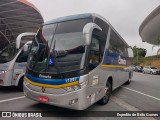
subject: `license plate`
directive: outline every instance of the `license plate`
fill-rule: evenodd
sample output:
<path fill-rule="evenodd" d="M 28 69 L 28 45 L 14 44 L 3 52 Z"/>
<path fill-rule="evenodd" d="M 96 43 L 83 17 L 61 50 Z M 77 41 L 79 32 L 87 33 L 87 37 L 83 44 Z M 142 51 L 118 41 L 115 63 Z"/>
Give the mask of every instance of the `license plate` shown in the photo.
<path fill-rule="evenodd" d="M 42 96 L 38 96 L 38 100 L 41 102 L 48 102 L 49 101 L 48 97 Z"/>

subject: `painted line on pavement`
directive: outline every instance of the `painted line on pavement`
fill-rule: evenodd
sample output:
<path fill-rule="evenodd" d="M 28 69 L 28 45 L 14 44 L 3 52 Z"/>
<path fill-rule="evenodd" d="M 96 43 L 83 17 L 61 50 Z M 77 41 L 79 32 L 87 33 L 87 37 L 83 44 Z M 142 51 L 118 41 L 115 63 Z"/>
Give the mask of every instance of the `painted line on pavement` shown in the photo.
<path fill-rule="evenodd" d="M 0 100 L 0 103 L 11 101 L 19 99 L 25 98 L 25 96 L 21 96 L 22 97 L 9 98 L 11 99 Z"/>
<path fill-rule="evenodd" d="M 154 99 L 160 101 L 160 98 L 157 98 L 153 96 L 140 92 L 133 89 L 131 89 L 127 87 L 121 86 L 122 88 L 135 92 L 140 94 Z"/>
<path fill-rule="evenodd" d="M 123 100 L 117 97 L 112 95 L 111 98 L 111 100 L 123 108 L 129 111 L 138 111 L 136 112 L 140 111 L 139 112 L 143 111 L 129 104 Z M 157 120 L 155 118 L 151 117 L 147 118 L 149 117 L 139 117 L 137 116 L 138 119 L 143 120 Z"/>

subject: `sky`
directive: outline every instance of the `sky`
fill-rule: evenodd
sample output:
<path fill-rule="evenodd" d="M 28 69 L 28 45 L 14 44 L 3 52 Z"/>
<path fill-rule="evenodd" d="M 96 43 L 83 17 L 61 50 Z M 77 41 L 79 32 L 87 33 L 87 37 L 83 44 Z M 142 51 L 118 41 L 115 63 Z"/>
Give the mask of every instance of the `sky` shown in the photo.
<path fill-rule="evenodd" d="M 159 5 L 160 5 L 160 0 L 27 0 L 30 2 L 34 4 L 40 11 L 44 19 L 44 21 L 46 21 L 60 17 L 77 14 L 86 13 L 96 13 L 102 16 L 108 20 L 116 30 L 124 39 L 130 46 L 135 46 L 139 47 L 144 48 L 147 50 L 147 56 L 155 55 L 158 49 L 159 48 L 155 46 L 153 50 L 152 48 L 153 45 L 143 42 L 142 41 L 139 34 L 139 27 L 145 18 Z"/>

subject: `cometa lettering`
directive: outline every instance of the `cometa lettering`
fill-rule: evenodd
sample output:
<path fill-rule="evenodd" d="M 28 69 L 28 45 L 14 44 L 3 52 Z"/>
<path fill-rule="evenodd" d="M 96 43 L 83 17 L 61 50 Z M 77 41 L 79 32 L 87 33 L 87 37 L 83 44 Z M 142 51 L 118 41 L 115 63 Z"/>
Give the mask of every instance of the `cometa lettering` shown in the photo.
<path fill-rule="evenodd" d="M 40 73 L 39 77 L 43 78 L 47 78 L 51 79 L 51 76 L 47 75 L 49 76 L 41 75 Z"/>

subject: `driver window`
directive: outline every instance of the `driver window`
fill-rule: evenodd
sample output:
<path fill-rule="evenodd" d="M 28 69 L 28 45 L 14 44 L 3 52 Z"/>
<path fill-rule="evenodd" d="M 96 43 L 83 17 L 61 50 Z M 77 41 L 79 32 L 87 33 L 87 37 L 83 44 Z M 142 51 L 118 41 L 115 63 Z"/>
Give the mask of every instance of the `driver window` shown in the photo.
<path fill-rule="evenodd" d="M 92 70 L 98 66 L 100 62 L 100 40 L 98 39 L 99 38 L 93 35 L 91 42 L 90 50 L 89 59 L 89 66 L 88 66 L 90 70 Z"/>
<path fill-rule="evenodd" d="M 91 64 L 99 63 L 99 40 L 97 38 L 93 37 L 92 39 L 90 51 L 89 62 Z"/>
<path fill-rule="evenodd" d="M 90 50 L 88 64 L 89 64 L 88 68 L 89 66 L 89 70 L 92 70 L 98 66 L 101 62 L 103 58 L 104 51 L 106 42 L 106 38 L 104 32 L 102 31 L 100 31 L 96 29 L 94 29 L 93 32 L 91 41 Z"/>

